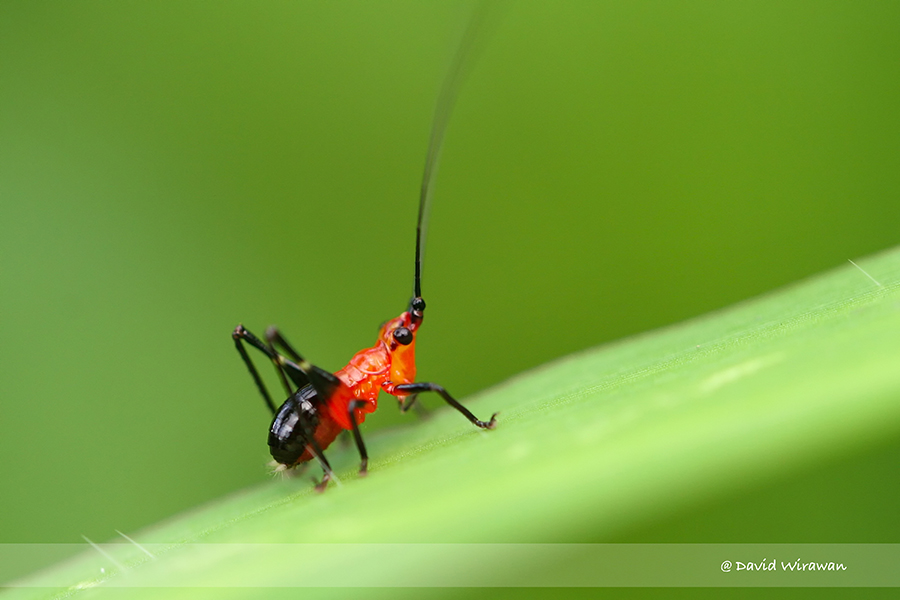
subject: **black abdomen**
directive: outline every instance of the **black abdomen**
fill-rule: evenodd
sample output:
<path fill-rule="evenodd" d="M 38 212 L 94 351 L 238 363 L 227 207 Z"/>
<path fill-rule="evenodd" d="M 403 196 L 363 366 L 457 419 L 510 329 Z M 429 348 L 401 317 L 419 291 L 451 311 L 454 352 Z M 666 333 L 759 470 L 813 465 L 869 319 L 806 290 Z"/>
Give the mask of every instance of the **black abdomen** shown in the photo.
<path fill-rule="evenodd" d="M 291 466 L 297 463 L 313 436 L 320 419 L 317 407 L 319 403 L 318 394 L 310 384 L 301 388 L 284 402 L 276 414 L 271 425 L 268 440 L 272 457 L 279 463 Z"/>

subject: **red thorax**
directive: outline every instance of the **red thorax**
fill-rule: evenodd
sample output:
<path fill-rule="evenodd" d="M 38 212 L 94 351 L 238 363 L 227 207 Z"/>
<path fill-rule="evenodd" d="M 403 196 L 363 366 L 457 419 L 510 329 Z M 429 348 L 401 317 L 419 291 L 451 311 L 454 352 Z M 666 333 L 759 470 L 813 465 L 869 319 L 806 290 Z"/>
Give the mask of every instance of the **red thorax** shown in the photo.
<path fill-rule="evenodd" d="M 354 400 L 363 401 L 367 404 L 355 410 L 357 424 L 363 423 L 366 414 L 376 411 L 378 393 L 382 390 L 397 397 L 401 403 L 406 395 L 397 395 L 393 386 L 414 382 L 416 373 L 415 358 L 415 335 L 422 318 L 414 319 L 407 310 L 399 316 L 385 323 L 380 329 L 378 340 L 374 346 L 360 351 L 354 355 L 347 366 L 334 373 L 343 383 L 327 401 L 329 416 L 343 429 L 352 429 L 348 412 L 349 403 Z M 413 333 L 412 342 L 405 346 L 395 340 L 393 333 L 399 327 L 405 327 Z"/>

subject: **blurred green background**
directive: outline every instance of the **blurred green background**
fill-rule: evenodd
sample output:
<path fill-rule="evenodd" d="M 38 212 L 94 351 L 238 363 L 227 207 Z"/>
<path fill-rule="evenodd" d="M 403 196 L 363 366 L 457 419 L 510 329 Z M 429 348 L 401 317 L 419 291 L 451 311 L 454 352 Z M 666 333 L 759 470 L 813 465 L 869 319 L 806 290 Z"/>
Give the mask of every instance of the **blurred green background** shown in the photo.
<path fill-rule="evenodd" d="M 231 343 L 230 332 L 239 321 L 259 333 L 275 322 L 313 362 L 334 371 L 374 339 L 378 324 L 402 311 L 411 291 L 416 201 L 436 95 L 470 3 L 409 2 L 163 2 L 1 3 L 0 15 L 0 542 L 75 542 L 128 532 L 227 492 L 267 480 L 267 412 Z M 435 194 L 423 289 L 430 311 L 418 345 L 419 375 L 464 396 L 555 357 L 707 312 L 897 243 L 900 220 L 900 34 L 900 4 L 848 2 L 534 2 L 511 2 L 463 88 L 449 127 Z M 900 455 L 896 445 L 684 514 L 615 541 L 877 541 L 878 525 L 796 521 L 795 539 L 720 539 L 736 511 L 768 524 L 771 536 L 792 534 L 768 517 L 785 510 L 774 498 L 793 498 L 799 512 L 812 489 L 844 507 L 870 482 Z M 365 428 L 413 422 L 387 400 Z M 884 481 L 881 498 L 897 493 Z M 748 521 L 744 531 L 766 534 Z"/>

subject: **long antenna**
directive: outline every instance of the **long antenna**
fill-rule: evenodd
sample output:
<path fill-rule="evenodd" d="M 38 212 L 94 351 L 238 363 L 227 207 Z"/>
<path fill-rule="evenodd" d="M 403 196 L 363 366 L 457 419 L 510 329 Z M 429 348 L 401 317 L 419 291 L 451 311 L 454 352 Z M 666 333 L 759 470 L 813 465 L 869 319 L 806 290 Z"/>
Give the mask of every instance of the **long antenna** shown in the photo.
<path fill-rule="evenodd" d="M 421 187 L 417 227 L 414 290 L 414 297 L 421 297 L 421 280 L 422 266 L 433 185 L 435 180 L 446 127 L 458 94 L 459 89 L 473 61 L 477 44 L 484 39 L 482 34 L 485 29 L 485 16 L 489 2 L 482 0 L 475 8 L 450 65 L 437 101 Z"/>

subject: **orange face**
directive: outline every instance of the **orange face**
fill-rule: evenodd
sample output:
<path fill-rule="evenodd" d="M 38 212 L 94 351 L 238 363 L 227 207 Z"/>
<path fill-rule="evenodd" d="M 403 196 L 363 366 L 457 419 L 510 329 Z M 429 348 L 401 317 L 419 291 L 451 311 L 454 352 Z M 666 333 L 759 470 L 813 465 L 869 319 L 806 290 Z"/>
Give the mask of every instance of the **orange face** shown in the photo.
<path fill-rule="evenodd" d="M 413 319 L 409 311 L 405 311 L 399 316 L 387 322 L 383 325 L 379 334 L 379 340 L 385 344 L 391 355 L 390 381 L 396 384 L 411 383 L 415 381 L 416 370 L 415 363 L 415 339 L 417 330 L 421 322 L 421 318 Z"/>

